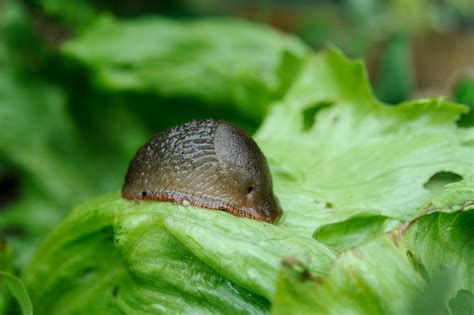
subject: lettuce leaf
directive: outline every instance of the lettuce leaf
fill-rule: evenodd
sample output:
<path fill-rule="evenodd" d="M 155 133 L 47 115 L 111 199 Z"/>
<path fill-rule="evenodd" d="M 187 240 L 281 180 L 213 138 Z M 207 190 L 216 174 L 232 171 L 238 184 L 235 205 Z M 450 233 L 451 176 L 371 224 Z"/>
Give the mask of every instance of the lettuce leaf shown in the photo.
<path fill-rule="evenodd" d="M 403 234 L 403 242 L 413 259 L 423 266 L 428 276 L 432 277 L 438 273 L 443 272 L 449 273 L 451 284 L 450 296 L 454 297 L 459 290 L 467 290 L 474 294 L 474 232 L 473 228 L 474 224 L 474 181 L 471 179 L 447 185 L 444 192 L 429 205 L 430 213 L 421 216 L 412 223 Z"/>
<path fill-rule="evenodd" d="M 386 216 L 376 215 L 357 215 L 340 222 L 320 226 L 314 233 L 314 238 L 324 243 L 340 249 L 346 249 L 357 245 L 371 238 L 389 231 L 401 224 L 401 221 L 392 219 Z M 433 199 L 416 213 L 415 217 L 419 217 L 428 213 L 443 212 L 455 212 L 460 210 L 465 211 L 474 208 L 474 177 L 469 176 L 465 179 L 454 183 L 447 183 L 443 180 L 438 182 L 442 190 L 439 194 L 433 196 Z"/>
<path fill-rule="evenodd" d="M 345 251 L 338 258 L 327 276 L 322 278 L 312 278 L 291 265 L 282 271 L 273 305 L 273 314 L 304 313 L 310 311 L 315 314 L 431 314 L 462 313 L 471 307 L 470 297 L 474 291 L 473 283 L 474 241 L 474 194 L 462 194 L 473 189 L 472 181 L 466 180 L 447 186 L 441 195 L 434 199 L 438 205 L 445 203 L 445 209 L 437 208 L 436 212 L 426 213 L 388 233 L 368 240 L 353 248 Z M 458 203 L 449 203 L 456 194 Z M 453 212 L 449 207 L 458 209 Z"/>
<path fill-rule="evenodd" d="M 402 223 L 398 220 L 393 220 L 385 216 L 373 215 L 362 215 L 352 217 L 344 221 L 321 226 L 314 232 L 313 237 L 317 240 L 340 249 L 347 249 L 355 246 L 365 241 L 373 238 L 384 233 L 394 229 Z"/>
<path fill-rule="evenodd" d="M 413 297 L 423 289 L 424 280 L 412 267 L 406 255 L 396 247 L 395 243 L 389 237 L 381 236 L 351 250 L 346 251 L 338 258 L 327 277 L 306 280 L 301 271 L 290 268 L 284 268 L 279 278 L 278 289 L 273 304 L 273 314 L 408 314 Z"/>
<path fill-rule="evenodd" d="M 130 21 L 119 21 L 104 16 L 80 36 L 65 43 L 63 47 L 64 53 L 83 62 L 93 69 L 97 80 L 102 86 L 116 90 L 153 91 L 167 97 L 190 97 L 204 101 L 210 106 L 221 104 L 234 107 L 241 113 L 250 118 L 262 118 L 267 111 L 271 101 L 282 95 L 300 68 L 302 60 L 308 51 L 307 47 L 296 38 L 276 32 L 264 25 L 257 25 L 237 19 L 207 19 L 191 21 L 177 21 L 161 17 L 142 18 Z"/>
<path fill-rule="evenodd" d="M 474 312 L 474 294 L 466 290 L 462 290 L 460 291 L 459 291 L 455 298 L 450 301 L 449 305 L 453 315 L 466 315 L 473 314 Z"/>
<path fill-rule="evenodd" d="M 173 214 L 165 220 L 165 225 L 169 231 L 207 265 L 253 292 L 257 293 L 269 299 L 273 296 L 275 276 L 278 272 L 282 258 L 288 256 L 308 258 L 308 267 L 314 274 L 325 274 L 330 264 L 335 257 L 336 252 L 314 241 L 310 238 L 303 237 L 292 231 L 284 228 L 251 220 L 237 220 L 223 213 L 218 212 L 212 215 L 205 211 L 199 211 L 190 215 L 186 213 L 180 214 Z"/>
<path fill-rule="evenodd" d="M 23 275 L 31 294 L 36 313 L 60 314 L 76 312 L 104 312 L 110 308 L 126 312 L 150 313 L 202 312 L 265 313 L 268 309 L 281 259 L 288 254 L 311 260 L 311 271 L 323 275 L 336 255 L 334 251 L 314 241 L 273 225 L 235 217 L 220 211 L 178 206 L 174 204 L 149 202 L 141 203 L 126 201 L 115 193 L 89 202 L 76 209 L 45 241 Z"/>
<path fill-rule="evenodd" d="M 459 129 L 455 123 L 466 107 L 436 99 L 413 101 L 393 108 L 380 103 L 373 97 L 362 63 L 348 61 L 334 49 L 307 58 L 302 71 L 283 99 L 275 104 L 271 113 L 255 137 L 268 158 L 274 178 L 275 191 L 285 212 L 283 219 L 275 225 L 235 217 L 227 213 L 160 202 L 129 202 L 114 194 L 93 200 L 77 208 L 44 242 L 22 276 L 38 313 L 104 312 L 108 309 L 129 313 L 222 312 L 245 313 L 266 313 L 273 301 L 275 313 L 309 307 L 334 312 L 346 310 L 362 311 L 369 304 L 372 313 L 404 313 L 410 311 L 409 300 L 424 289 L 427 281 L 412 264 L 400 239 L 401 228 L 390 238 L 381 234 L 388 228 L 376 222 L 374 232 L 362 237 L 363 243 L 343 253 L 314 239 L 313 234 L 319 227 L 353 218 L 374 215 L 404 222 L 426 214 L 420 209 L 433 197 L 423 185 L 437 172 L 448 171 L 464 177 L 466 183 L 472 174 L 473 129 Z M 300 282 L 284 276 L 277 282 L 281 261 L 290 259 L 304 266 L 303 278 L 322 279 L 322 284 L 311 284 L 314 288 L 299 288 Z M 423 256 L 424 243 L 406 243 L 414 254 Z M 471 188 L 463 186 L 465 200 L 472 199 Z M 314 118 L 309 125 L 304 123 L 309 114 Z M 354 246 L 342 240 L 342 248 Z M 421 224 L 414 222 L 410 229 Z M 456 198 L 454 192 L 446 195 Z"/>
<path fill-rule="evenodd" d="M 284 224 L 311 234 L 320 226 L 343 221 L 357 215 L 379 215 L 403 221 L 413 219 L 419 208 L 431 199 L 430 192 L 422 185 L 438 172 L 451 172 L 464 177 L 472 176 L 474 169 L 472 164 L 474 132 L 472 128 L 458 128 L 455 123 L 461 114 L 468 110 L 465 106 L 447 102 L 440 98 L 411 101 L 395 107 L 382 104 L 374 98 L 362 63 L 347 60 L 334 49 L 308 58 L 303 70 L 282 101 L 277 104 L 256 135 L 256 139 L 268 158 L 273 172 L 276 192 L 287 215 Z M 314 124 L 309 128 L 304 128 L 304 113 L 313 110 Z M 299 215 L 291 215 L 294 210 Z"/>

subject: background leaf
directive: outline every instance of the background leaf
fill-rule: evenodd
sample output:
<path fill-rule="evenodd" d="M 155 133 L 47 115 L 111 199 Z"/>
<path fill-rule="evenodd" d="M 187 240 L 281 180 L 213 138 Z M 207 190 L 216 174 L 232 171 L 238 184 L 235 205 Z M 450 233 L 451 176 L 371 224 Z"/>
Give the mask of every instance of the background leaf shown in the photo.
<path fill-rule="evenodd" d="M 164 96 L 179 96 L 200 99 L 210 105 L 217 104 L 226 104 L 236 107 L 237 111 L 251 118 L 262 118 L 266 113 L 271 100 L 281 96 L 300 68 L 302 60 L 307 53 L 307 47 L 295 38 L 278 33 L 262 25 L 254 25 L 241 20 L 213 19 L 179 22 L 164 18 L 145 18 L 123 22 L 104 17 L 81 36 L 65 43 L 63 50 L 66 54 L 82 61 L 93 69 L 100 84 L 112 89 L 122 89 L 144 91 L 153 91 Z M 126 49 L 131 46 L 135 49 Z"/>
<path fill-rule="evenodd" d="M 6 272 L 0 271 L 0 285 L 3 281 L 5 287 L 7 288 L 14 297 L 18 303 L 21 309 L 23 315 L 33 315 L 33 310 L 32 305 L 27 291 L 22 281 L 17 277 L 11 274 Z"/>

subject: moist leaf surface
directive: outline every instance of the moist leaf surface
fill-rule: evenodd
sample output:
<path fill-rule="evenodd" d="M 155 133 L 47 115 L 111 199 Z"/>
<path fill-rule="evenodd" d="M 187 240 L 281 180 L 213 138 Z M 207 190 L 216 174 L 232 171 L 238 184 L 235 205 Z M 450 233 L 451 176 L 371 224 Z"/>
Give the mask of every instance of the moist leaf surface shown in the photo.
<path fill-rule="evenodd" d="M 462 202 L 473 201 L 469 179 L 472 174 L 473 130 L 457 128 L 455 122 L 466 107 L 436 99 L 413 101 L 394 108 L 381 104 L 373 97 L 362 64 L 347 60 L 336 51 L 330 50 L 307 58 L 300 73 L 288 92 L 274 107 L 255 137 L 269 161 L 274 179 L 275 191 L 285 212 L 283 219 L 275 225 L 239 218 L 224 212 L 183 206 L 162 202 L 129 202 L 114 194 L 93 200 L 77 208 L 45 241 L 23 275 L 38 313 L 118 311 L 129 313 L 205 312 L 267 313 L 273 300 L 275 313 L 293 307 L 297 310 L 316 296 L 314 304 L 329 312 L 345 311 L 357 314 L 372 300 L 370 314 L 409 312 L 409 299 L 423 289 L 427 282 L 411 263 L 405 251 L 405 245 L 423 260 L 425 246 L 438 241 L 430 235 L 420 243 L 409 241 L 409 235 L 417 235 L 416 228 L 431 223 L 422 208 L 434 197 L 423 186 L 436 172 L 449 171 L 463 176 Z M 365 236 L 356 248 L 342 253 L 314 239 L 313 232 L 320 227 L 350 219 L 357 216 L 378 216 L 388 218 L 389 222 L 415 220 L 406 233 L 406 242 L 400 243 L 380 234 L 386 231 L 385 227 Z M 281 262 L 286 257 L 302 262 L 308 274 L 322 279 L 323 283 L 314 289 L 294 288 L 307 293 L 299 297 L 292 294 L 291 276 L 277 282 Z M 463 272 L 471 273 L 469 248 L 464 256 L 445 255 L 446 260 L 464 265 Z M 324 105 L 323 109 L 314 112 L 314 125 L 304 127 L 304 112 L 310 107 Z M 458 242 L 470 239 L 448 234 L 457 251 L 466 251 Z M 437 203 L 441 205 L 460 201 L 454 191 Z M 469 276 L 458 281 L 458 288 L 473 289 Z M 427 260 L 427 271 L 441 262 Z M 355 245 L 342 242 L 344 248 Z M 87 288 L 87 294 L 78 294 Z M 326 306 L 318 305 L 329 300 Z"/>

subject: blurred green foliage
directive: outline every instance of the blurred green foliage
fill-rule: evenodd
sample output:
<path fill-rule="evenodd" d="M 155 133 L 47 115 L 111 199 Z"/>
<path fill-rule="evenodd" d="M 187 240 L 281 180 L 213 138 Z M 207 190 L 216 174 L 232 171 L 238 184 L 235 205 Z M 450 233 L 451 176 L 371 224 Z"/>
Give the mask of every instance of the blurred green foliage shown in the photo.
<path fill-rule="evenodd" d="M 17 277 L 12 274 L 6 272 L 0 271 L 0 280 L 2 280 L 1 284 L 5 283 L 5 288 L 8 292 L 10 294 L 17 300 L 22 313 L 22 314 L 27 315 L 33 315 L 33 307 L 27 291 L 22 281 Z M 11 312 L 3 308 L 6 306 L 6 302 L 4 305 L 3 297 L 7 294 L 1 290 L 0 290 L 1 294 L 0 299 L 0 311 L 5 312 Z M 4 288 L 0 287 L 0 289 L 4 289 Z"/>
<path fill-rule="evenodd" d="M 65 43 L 63 47 L 64 53 L 85 63 L 93 70 L 98 84 L 112 90 L 153 91 L 166 97 L 180 96 L 200 100 L 210 105 L 207 111 L 211 112 L 224 105 L 235 109 L 248 119 L 258 121 L 264 117 L 272 100 L 280 98 L 299 69 L 301 62 L 309 49 L 294 37 L 286 37 L 263 26 L 257 27 L 241 20 L 221 19 L 211 19 L 183 22 L 178 22 L 162 18 L 148 18 L 127 22 L 114 21 L 110 18 L 99 19 L 83 36 Z M 127 49 L 132 44 L 134 49 Z"/>
<path fill-rule="evenodd" d="M 314 47 L 321 48 L 329 41 L 341 48 L 351 57 L 362 57 L 373 64 L 372 77 L 374 84 L 374 91 L 378 98 L 387 103 L 396 104 L 410 98 L 417 90 L 417 76 L 413 59 L 415 47 L 414 42 L 419 38 L 425 35 L 435 35 L 463 32 L 472 37 L 474 26 L 474 2 L 467 0 L 445 1 L 417 0 L 348 0 L 339 2 L 325 1 L 320 1 L 318 6 L 308 7 L 307 19 L 303 13 L 300 21 L 296 26 L 295 32 Z M 440 91 L 446 94 L 450 91 Z"/>

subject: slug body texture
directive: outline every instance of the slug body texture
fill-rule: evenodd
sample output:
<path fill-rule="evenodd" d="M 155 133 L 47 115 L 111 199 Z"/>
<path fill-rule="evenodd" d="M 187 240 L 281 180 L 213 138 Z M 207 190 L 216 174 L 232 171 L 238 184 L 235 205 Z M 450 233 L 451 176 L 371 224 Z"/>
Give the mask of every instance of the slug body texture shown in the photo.
<path fill-rule="evenodd" d="M 274 223 L 282 214 L 278 201 L 273 193 L 271 174 L 266 159 L 254 140 L 238 127 L 227 122 L 208 119 L 200 121 L 192 121 L 167 130 L 156 135 L 140 149 L 130 163 L 122 193 L 124 198 L 135 200 L 149 200 L 174 201 L 206 208 L 224 210 L 236 215 Z"/>

